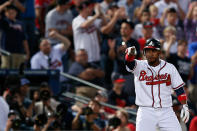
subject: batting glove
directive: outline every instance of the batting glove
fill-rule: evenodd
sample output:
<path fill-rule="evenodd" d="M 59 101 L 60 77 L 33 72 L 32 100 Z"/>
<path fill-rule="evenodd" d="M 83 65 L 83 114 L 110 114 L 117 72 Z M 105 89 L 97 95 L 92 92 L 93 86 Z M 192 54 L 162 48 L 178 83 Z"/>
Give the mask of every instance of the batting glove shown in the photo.
<path fill-rule="evenodd" d="M 184 104 L 181 111 L 181 118 L 184 123 L 187 123 L 189 119 L 190 114 L 189 113 L 189 109 L 187 104 Z"/>
<path fill-rule="evenodd" d="M 128 47 L 125 52 L 125 54 L 126 52 L 128 56 L 129 55 L 130 56 L 131 54 L 131 56 L 136 55 L 137 55 L 137 52 L 135 46 L 131 46 L 133 47 Z"/>

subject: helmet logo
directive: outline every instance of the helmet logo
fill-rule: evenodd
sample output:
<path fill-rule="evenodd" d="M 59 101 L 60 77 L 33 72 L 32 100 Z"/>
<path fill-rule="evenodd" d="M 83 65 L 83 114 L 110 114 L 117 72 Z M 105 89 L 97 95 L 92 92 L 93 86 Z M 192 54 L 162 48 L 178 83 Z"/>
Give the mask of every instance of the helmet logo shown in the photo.
<path fill-rule="evenodd" d="M 154 46 L 154 43 L 151 41 L 149 44 L 149 46 Z"/>

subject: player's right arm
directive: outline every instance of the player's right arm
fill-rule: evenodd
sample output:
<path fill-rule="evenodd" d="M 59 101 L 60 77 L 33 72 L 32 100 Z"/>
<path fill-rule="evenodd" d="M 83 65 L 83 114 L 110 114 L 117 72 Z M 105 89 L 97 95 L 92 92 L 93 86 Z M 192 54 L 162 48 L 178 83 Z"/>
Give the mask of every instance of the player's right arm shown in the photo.
<path fill-rule="evenodd" d="M 187 103 L 187 96 L 184 90 L 185 83 L 183 81 L 180 75 L 174 65 L 172 65 L 171 68 L 172 72 L 171 77 L 172 75 L 171 79 L 172 83 L 172 87 L 176 94 L 179 101 L 182 105 L 181 116 L 183 122 L 187 123 L 189 119 L 190 115 L 189 113 L 189 109 Z"/>
<path fill-rule="evenodd" d="M 127 48 L 125 52 L 126 53 L 125 58 L 125 62 L 126 68 L 129 72 L 133 72 L 136 66 L 136 61 L 134 60 L 136 53 L 137 55 L 136 50 L 134 46 L 131 47 Z"/>

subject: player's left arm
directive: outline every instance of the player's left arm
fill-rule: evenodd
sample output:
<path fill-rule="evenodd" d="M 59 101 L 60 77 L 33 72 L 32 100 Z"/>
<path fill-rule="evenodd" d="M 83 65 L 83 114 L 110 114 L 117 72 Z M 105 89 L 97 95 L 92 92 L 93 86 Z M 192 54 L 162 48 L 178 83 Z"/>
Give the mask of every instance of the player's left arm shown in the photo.
<path fill-rule="evenodd" d="M 172 75 L 171 79 L 172 83 L 172 87 L 176 94 L 179 101 L 182 105 L 183 106 L 181 112 L 181 117 L 183 122 L 187 123 L 189 119 L 189 109 L 187 103 L 187 96 L 184 90 L 185 83 L 183 81 L 181 77 L 176 68 L 172 65 L 172 72 L 171 76 Z"/>

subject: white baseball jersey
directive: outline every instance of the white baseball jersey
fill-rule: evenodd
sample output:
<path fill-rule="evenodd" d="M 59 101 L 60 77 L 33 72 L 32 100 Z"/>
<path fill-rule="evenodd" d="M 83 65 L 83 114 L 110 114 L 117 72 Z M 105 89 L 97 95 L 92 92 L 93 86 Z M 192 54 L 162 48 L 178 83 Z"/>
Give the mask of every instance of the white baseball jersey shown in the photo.
<path fill-rule="evenodd" d="M 172 105 L 172 101 L 171 94 L 173 88 L 175 90 L 178 89 L 184 85 L 184 83 L 176 68 L 171 64 L 162 60 L 160 60 L 160 64 L 155 67 L 149 66 L 147 60 L 135 60 L 136 64 L 133 70 L 130 70 L 126 65 L 126 68 L 128 71 L 133 73 L 135 78 L 135 85 L 136 101 L 136 105 L 141 106 L 152 107 L 156 108 L 163 107 L 171 107 Z"/>
<path fill-rule="evenodd" d="M 100 50 L 98 37 L 97 33 L 97 29 L 100 27 L 101 21 L 102 20 L 98 20 L 100 19 L 95 20 L 93 24 L 87 28 L 82 28 L 80 27 L 82 23 L 83 23 L 87 20 L 84 18 L 80 15 L 79 15 L 73 20 L 72 25 L 74 36 L 74 43 L 75 51 L 79 50 L 80 49 L 85 49 L 87 51 L 88 55 L 88 62 L 100 61 Z M 89 20 L 92 17 L 88 17 Z"/>

